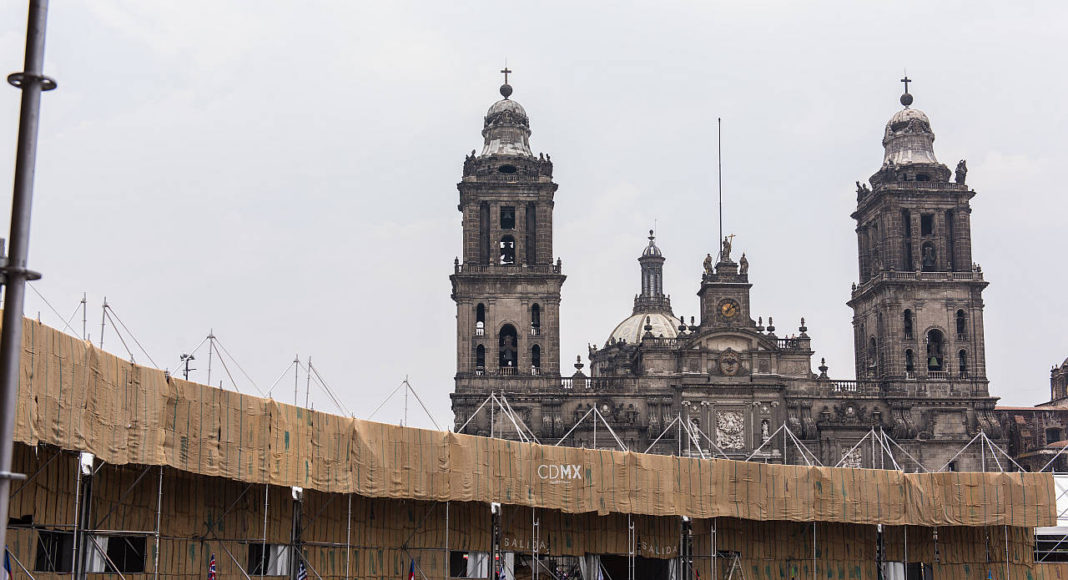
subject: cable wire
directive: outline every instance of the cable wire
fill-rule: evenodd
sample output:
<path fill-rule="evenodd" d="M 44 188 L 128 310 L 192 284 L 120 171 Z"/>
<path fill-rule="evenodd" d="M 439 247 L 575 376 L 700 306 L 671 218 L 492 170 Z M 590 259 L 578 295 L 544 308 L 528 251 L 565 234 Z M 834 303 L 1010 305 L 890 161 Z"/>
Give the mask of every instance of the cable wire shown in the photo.
<path fill-rule="evenodd" d="M 222 353 L 226 354 L 245 377 L 261 395 L 265 396 L 254 380 L 250 376 L 241 366 L 235 357 L 228 351 L 224 345 L 223 346 L 216 335 L 214 342 L 216 346 L 216 353 L 220 354 L 220 360 L 222 357 Z M 221 353 L 219 350 L 221 348 Z"/>
<path fill-rule="evenodd" d="M 63 317 L 43 294 L 36 288 L 34 284 L 27 282 L 27 286 L 38 296 L 59 319 L 60 321 L 64 321 Z M 69 324 L 68 322 L 64 322 L 65 330 L 70 330 L 72 334 L 76 334 L 73 328 Z M 71 320 L 77 313 L 77 309 L 76 307 L 74 315 L 71 316 Z"/>
<path fill-rule="evenodd" d="M 130 336 L 135 343 L 141 350 L 152 364 L 155 368 L 159 369 L 159 365 L 154 361 L 145 348 L 141 344 L 136 337 L 121 320 L 111 305 L 105 306 L 105 311 L 110 311 L 114 316 L 115 320 L 117 320 L 122 327 Z M 116 331 L 118 334 L 118 330 L 116 327 Z"/>

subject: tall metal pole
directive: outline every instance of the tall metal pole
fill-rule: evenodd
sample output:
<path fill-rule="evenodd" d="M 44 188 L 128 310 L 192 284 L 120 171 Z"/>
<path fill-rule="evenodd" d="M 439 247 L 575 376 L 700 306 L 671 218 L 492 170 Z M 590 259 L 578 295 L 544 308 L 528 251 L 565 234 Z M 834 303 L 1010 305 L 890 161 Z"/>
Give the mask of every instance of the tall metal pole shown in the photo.
<path fill-rule="evenodd" d="M 721 118 L 717 118 L 717 165 L 718 187 L 719 217 L 719 238 L 716 244 L 722 244 L 723 240 L 723 213 L 722 190 L 722 167 L 721 144 Z"/>
<path fill-rule="evenodd" d="M 10 254 L 3 270 L 6 280 L 2 331 L 0 335 L 0 523 L 0 546 L 6 546 L 6 537 L 11 479 L 18 476 L 11 473 L 15 416 L 17 401 L 20 357 L 22 349 L 22 324 L 26 280 L 39 279 L 40 275 L 27 269 L 28 249 L 36 155 L 41 92 L 56 88 L 55 80 L 42 76 L 48 0 L 30 0 L 29 4 L 24 68 L 24 72 L 8 75 L 8 82 L 22 91 L 10 231 Z"/>

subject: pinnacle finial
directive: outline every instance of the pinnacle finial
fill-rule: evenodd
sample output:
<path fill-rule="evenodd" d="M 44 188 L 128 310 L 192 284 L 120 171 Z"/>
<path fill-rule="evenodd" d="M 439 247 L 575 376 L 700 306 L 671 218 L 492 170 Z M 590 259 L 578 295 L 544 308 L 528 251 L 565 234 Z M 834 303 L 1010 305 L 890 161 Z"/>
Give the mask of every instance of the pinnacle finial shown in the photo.
<path fill-rule="evenodd" d="M 501 85 L 500 89 L 500 93 L 505 99 L 509 98 L 513 91 L 512 87 L 508 82 L 508 75 L 513 72 L 506 65 L 500 72 L 504 74 L 504 84 Z"/>
<path fill-rule="evenodd" d="M 907 74 L 900 80 L 904 85 L 905 92 L 901 95 L 900 100 L 901 104 L 907 108 L 912 104 L 913 100 L 913 96 L 909 93 L 908 88 L 908 83 L 912 82 L 912 80 L 908 78 Z"/>

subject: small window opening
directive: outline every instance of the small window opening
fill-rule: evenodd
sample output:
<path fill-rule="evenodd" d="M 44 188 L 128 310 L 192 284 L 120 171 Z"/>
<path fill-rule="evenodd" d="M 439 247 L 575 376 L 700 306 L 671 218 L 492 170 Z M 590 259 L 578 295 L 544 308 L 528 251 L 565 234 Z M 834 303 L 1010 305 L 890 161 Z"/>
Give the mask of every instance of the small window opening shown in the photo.
<path fill-rule="evenodd" d="M 937 267 L 937 261 L 935 248 L 933 243 L 929 242 L 925 242 L 922 247 L 922 270 L 926 272 L 936 271 Z"/>
<path fill-rule="evenodd" d="M 960 378 L 967 378 L 968 374 L 967 369 L 967 352 L 964 350 L 960 350 L 958 354 L 958 369 Z"/>
<path fill-rule="evenodd" d="M 531 308 L 531 334 L 535 336 L 540 335 L 541 323 L 540 317 L 541 311 L 540 305 L 534 304 Z"/>
<path fill-rule="evenodd" d="M 1045 431 L 1046 439 L 1046 443 L 1048 444 L 1062 440 L 1062 430 L 1059 428 L 1047 428 Z"/>
<path fill-rule="evenodd" d="M 510 230 L 515 228 L 515 208 L 512 206 L 504 206 L 500 208 L 500 225 L 501 229 L 506 229 Z"/>
<path fill-rule="evenodd" d="M 911 242 L 906 242 L 905 245 L 904 255 L 905 259 L 905 271 L 911 272 L 915 270 L 914 264 L 913 253 L 912 254 L 913 247 Z"/>
<path fill-rule="evenodd" d="M 501 330 L 499 336 L 499 367 L 516 369 L 517 365 L 517 333 L 515 327 L 507 323 Z"/>
<path fill-rule="evenodd" d="M 944 370 L 944 358 L 943 354 L 944 340 L 943 333 L 937 329 L 932 329 L 927 334 L 927 365 L 929 371 L 940 371 Z"/>
<path fill-rule="evenodd" d="M 531 348 L 531 370 L 533 375 L 537 375 L 540 374 L 541 360 L 541 349 L 539 345 L 533 345 Z"/>
<path fill-rule="evenodd" d="M 914 355 L 913 350 L 909 349 L 905 351 L 905 369 L 907 373 L 913 373 L 915 370 Z"/>
<path fill-rule="evenodd" d="M 904 336 L 905 340 L 913 340 L 913 318 L 911 310 L 905 309 L 903 316 L 903 320 Z"/>
<path fill-rule="evenodd" d="M 873 373 L 877 366 L 877 342 L 875 338 L 871 337 L 869 341 L 868 352 L 868 367 Z"/>
<path fill-rule="evenodd" d="M 966 313 L 962 310 L 958 310 L 956 313 L 956 329 L 958 340 L 965 340 L 967 337 Z"/>
<path fill-rule="evenodd" d="M 917 174 L 915 180 L 921 182 L 925 182 L 930 181 L 930 176 L 927 174 L 920 173 L 922 174 Z"/>
<path fill-rule="evenodd" d="M 516 262 L 516 245 L 515 240 L 511 235 L 502 237 L 499 245 L 500 253 L 500 265 L 514 265 Z"/>
<path fill-rule="evenodd" d="M 34 567 L 34 571 L 47 572 L 70 573 L 72 569 L 73 533 L 39 530 L 37 549 Z"/>
<path fill-rule="evenodd" d="M 904 237 L 908 238 L 912 236 L 912 232 L 911 213 L 909 210 L 903 210 L 902 214 L 902 218 L 904 233 Z"/>
<path fill-rule="evenodd" d="M 934 214 L 921 214 L 921 236 L 928 236 L 933 235 L 934 227 Z"/>
<path fill-rule="evenodd" d="M 498 171 L 505 174 L 513 174 L 517 172 L 516 166 L 508 164 L 499 166 Z"/>
<path fill-rule="evenodd" d="M 491 264 L 490 210 L 489 204 L 483 201 L 479 207 L 479 263 L 486 265 Z"/>
<path fill-rule="evenodd" d="M 476 314 L 475 335 L 480 336 L 484 335 L 485 331 L 486 310 L 484 304 L 480 303 L 476 306 Z"/>
<path fill-rule="evenodd" d="M 481 375 L 485 374 L 485 347 L 482 345 L 477 345 L 475 353 L 475 371 L 476 375 Z"/>

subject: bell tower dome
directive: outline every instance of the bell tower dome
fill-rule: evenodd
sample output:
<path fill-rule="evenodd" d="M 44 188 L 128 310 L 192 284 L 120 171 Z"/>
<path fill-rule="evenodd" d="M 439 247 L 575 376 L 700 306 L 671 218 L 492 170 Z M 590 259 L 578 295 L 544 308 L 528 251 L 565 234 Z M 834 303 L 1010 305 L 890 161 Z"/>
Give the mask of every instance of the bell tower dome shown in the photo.
<path fill-rule="evenodd" d="M 987 395 L 982 291 L 987 285 L 978 266 L 973 264 L 970 225 L 970 200 L 976 193 L 966 185 L 967 165 L 962 159 L 954 172 L 937 160 L 933 146 L 935 136 L 926 113 L 910 107 L 914 97 L 909 94 L 907 89 L 900 99 L 904 108 L 894 113 L 883 132 L 883 163 L 867 184 L 857 183 L 857 210 L 851 215 L 857 222 L 859 280 L 849 302 L 854 312 L 856 378 L 881 382 L 888 390 L 914 391 L 916 382 L 932 382 L 976 394 Z"/>
<path fill-rule="evenodd" d="M 457 368 L 453 407 L 459 423 L 492 392 L 522 393 L 560 384 L 559 312 L 561 287 L 564 281 L 560 261 L 553 258 L 553 205 L 557 186 L 552 180 L 552 162 L 548 155 L 534 155 L 530 148 L 530 121 L 525 109 L 510 97 L 514 91 L 507 81 L 507 67 L 505 83 L 500 88 L 501 99 L 492 104 L 484 117 L 482 152 L 473 151 L 464 160 L 458 208 L 462 215 L 462 256 L 456 259 L 452 276 L 452 297 L 457 306 Z"/>

